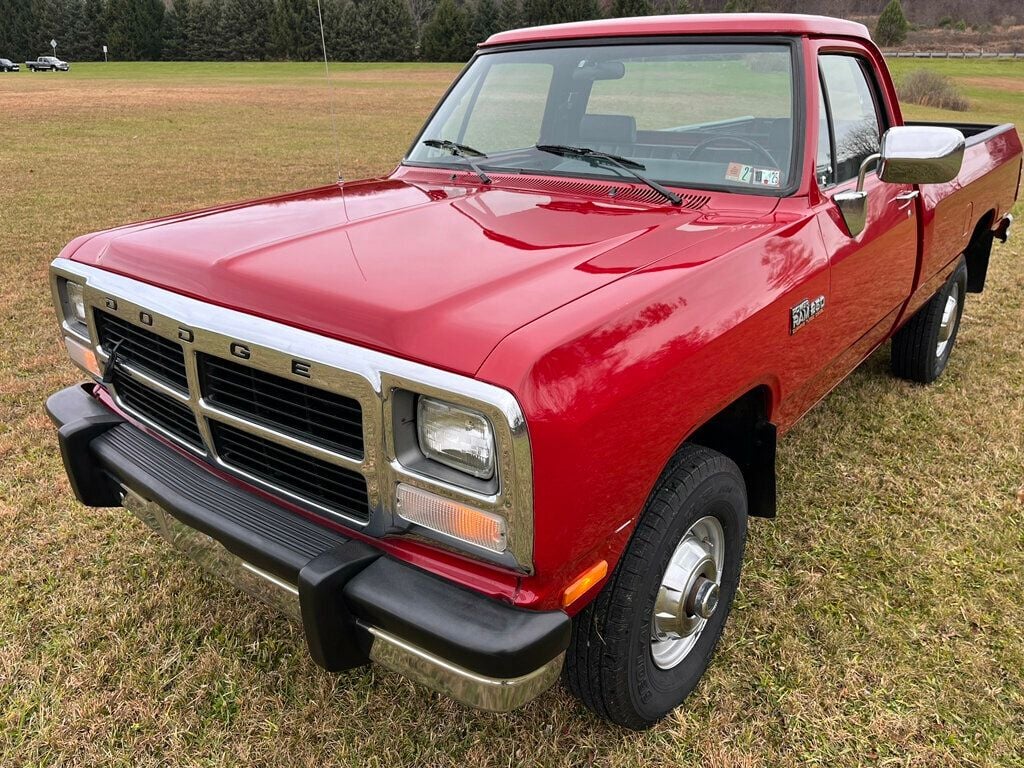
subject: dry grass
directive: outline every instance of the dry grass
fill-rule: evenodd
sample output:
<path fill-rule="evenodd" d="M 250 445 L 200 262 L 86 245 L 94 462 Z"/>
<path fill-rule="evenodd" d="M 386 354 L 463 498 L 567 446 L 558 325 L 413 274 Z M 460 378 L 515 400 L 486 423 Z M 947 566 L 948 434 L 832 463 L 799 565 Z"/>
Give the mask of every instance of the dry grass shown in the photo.
<path fill-rule="evenodd" d="M 5 116 L 0 152 L 0 280 L 4 342 L 0 347 L 0 505 L 0 766 L 102 765 L 421 766 L 599 765 L 603 766 L 1020 765 L 1024 759 L 1024 502 L 1024 284 L 1021 241 L 997 248 L 986 294 L 970 297 L 956 354 L 947 375 L 934 387 L 915 387 L 887 376 L 888 349 L 880 350 L 805 420 L 781 445 L 781 517 L 775 522 L 754 522 L 742 588 L 716 662 L 693 698 L 668 721 L 647 734 L 626 733 L 600 723 L 558 688 L 520 712 L 499 716 L 471 712 L 376 668 L 331 676 L 308 661 L 299 630 L 202 575 L 120 510 L 84 510 L 69 494 L 42 405 L 46 394 L 78 378 L 61 352 L 47 292 L 46 265 L 74 234 L 142 217 L 320 183 L 333 178 L 334 160 L 323 90 L 313 65 L 177 65 L 76 67 L 70 76 L 39 74 L 0 78 L 0 110 Z M 345 140 L 344 165 L 350 175 L 384 172 L 396 161 L 455 68 L 358 66 L 337 71 L 339 118 Z M 974 120 L 1024 120 L 1024 95 L 987 84 L 987 78 L 1021 80 L 1024 68 L 972 62 L 953 77 L 969 77 Z M 915 109 L 914 115 L 952 117 L 937 110 Z"/>

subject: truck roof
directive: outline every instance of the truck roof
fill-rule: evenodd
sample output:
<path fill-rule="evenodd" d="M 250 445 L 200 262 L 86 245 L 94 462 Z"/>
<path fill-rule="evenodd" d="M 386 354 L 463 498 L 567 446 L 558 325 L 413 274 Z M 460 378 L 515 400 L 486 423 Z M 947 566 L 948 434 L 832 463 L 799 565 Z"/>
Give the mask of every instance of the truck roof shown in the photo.
<path fill-rule="evenodd" d="M 563 39 L 660 35 L 738 34 L 754 34 L 807 35 L 855 38 L 871 40 L 868 30 L 863 24 L 831 17 L 797 14 L 687 14 L 608 19 L 524 28 L 497 33 L 489 37 L 480 47 Z"/>

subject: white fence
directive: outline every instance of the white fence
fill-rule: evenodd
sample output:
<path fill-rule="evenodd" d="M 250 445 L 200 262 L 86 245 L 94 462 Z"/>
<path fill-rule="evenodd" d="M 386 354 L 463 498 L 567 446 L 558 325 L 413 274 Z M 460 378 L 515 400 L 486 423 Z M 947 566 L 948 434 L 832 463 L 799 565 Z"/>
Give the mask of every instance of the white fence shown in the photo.
<path fill-rule="evenodd" d="M 1024 59 L 1024 52 L 1018 52 L 1008 53 L 976 51 L 933 52 L 927 51 L 923 52 L 913 51 L 888 51 L 883 54 L 890 58 L 962 59 L 976 58 L 981 59 Z"/>

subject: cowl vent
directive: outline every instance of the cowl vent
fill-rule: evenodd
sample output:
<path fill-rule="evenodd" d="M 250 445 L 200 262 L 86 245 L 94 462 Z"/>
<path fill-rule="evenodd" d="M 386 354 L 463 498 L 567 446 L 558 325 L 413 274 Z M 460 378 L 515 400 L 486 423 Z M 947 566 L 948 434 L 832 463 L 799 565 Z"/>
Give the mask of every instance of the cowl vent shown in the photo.
<path fill-rule="evenodd" d="M 543 192 L 592 198 L 604 198 L 608 200 L 661 205 L 671 205 L 661 194 L 645 185 L 626 182 L 605 182 L 542 176 L 532 176 L 487 172 L 494 186 L 538 192 Z M 407 180 L 435 184 L 457 184 L 480 185 L 480 180 L 475 174 L 456 171 L 416 168 L 404 176 Z M 681 208 L 695 210 L 703 207 L 710 201 L 710 196 L 681 193 L 682 203 Z"/>

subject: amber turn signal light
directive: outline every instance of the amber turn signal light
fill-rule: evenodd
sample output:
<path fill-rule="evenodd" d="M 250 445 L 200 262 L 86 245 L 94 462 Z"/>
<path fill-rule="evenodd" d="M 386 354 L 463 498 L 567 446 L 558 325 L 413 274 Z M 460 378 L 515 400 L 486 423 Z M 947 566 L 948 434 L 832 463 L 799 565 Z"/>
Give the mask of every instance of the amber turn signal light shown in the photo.
<path fill-rule="evenodd" d="M 562 600 L 562 607 L 568 607 L 584 595 L 607 575 L 608 565 L 604 559 L 587 569 L 584 573 L 564 590 Z"/>
<path fill-rule="evenodd" d="M 71 360 L 84 370 L 97 378 L 101 376 L 99 365 L 95 352 L 88 347 L 72 339 L 65 337 L 65 346 Z"/>

